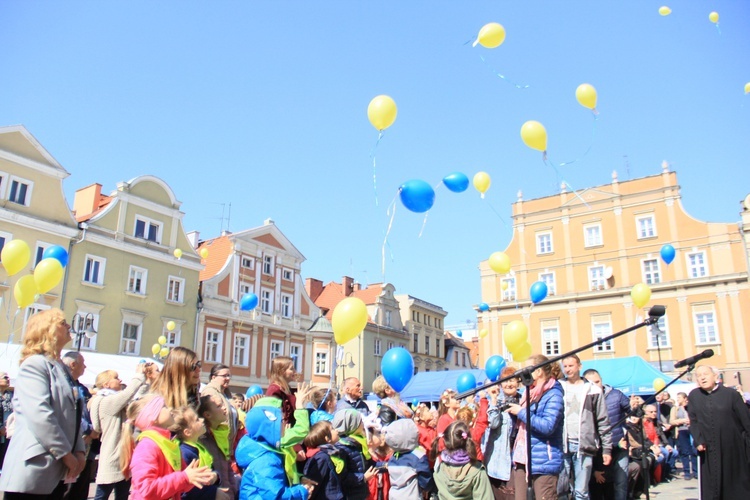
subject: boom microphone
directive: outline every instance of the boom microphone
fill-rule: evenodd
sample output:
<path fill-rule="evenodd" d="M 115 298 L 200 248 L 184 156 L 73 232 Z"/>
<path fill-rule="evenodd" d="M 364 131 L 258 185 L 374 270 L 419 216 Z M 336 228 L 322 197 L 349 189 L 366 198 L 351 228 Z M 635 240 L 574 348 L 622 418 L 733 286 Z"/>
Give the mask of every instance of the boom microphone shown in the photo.
<path fill-rule="evenodd" d="M 684 366 L 693 365 L 697 362 L 703 359 L 709 358 L 715 355 L 713 349 L 707 349 L 701 353 L 696 355 L 677 362 L 673 365 L 675 369 L 680 368 Z"/>

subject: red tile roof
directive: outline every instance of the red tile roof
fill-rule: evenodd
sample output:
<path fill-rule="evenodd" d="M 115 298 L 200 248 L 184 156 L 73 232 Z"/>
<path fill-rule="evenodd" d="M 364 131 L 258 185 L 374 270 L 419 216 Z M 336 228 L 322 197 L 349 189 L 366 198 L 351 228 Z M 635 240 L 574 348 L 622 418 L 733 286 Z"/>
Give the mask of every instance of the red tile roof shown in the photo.
<path fill-rule="evenodd" d="M 382 292 L 384 284 L 380 283 L 372 284 L 367 286 L 369 287 L 359 290 L 355 290 L 351 295 L 359 298 L 367 305 L 374 305 L 377 299 Z"/>
<path fill-rule="evenodd" d="M 83 222 L 89 220 L 100 213 L 110 204 L 113 199 L 113 197 L 106 195 L 101 195 L 98 202 L 96 209 L 90 213 L 81 215 L 76 217 L 76 222 Z"/>
<path fill-rule="evenodd" d="M 324 286 L 322 292 L 314 302 L 320 308 L 325 312 L 326 318 L 331 319 L 333 311 L 337 304 L 346 297 L 343 291 L 342 283 L 330 282 Z M 373 284 L 364 289 L 354 291 L 350 296 L 356 297 L 360 299 L 367 305 L 372 305 L 376 303 L 376 299 L 382 292 L 383 284 Z M 371 318 L 367 318 L 371 321 Z"/>
<path fill-rule="evenodd" d="M 200 282 L 214 277 L 223 268 L 233 249 L 233 245 L 228 236 L 221 236 L 216 238 L 202 242 L 197 249 L 199 255 L 203 248 L 208 249 L 208 255 L 206 259 L 202 259 L 202 263 L 206 266 L 200 272 L 199 276 Z"/>

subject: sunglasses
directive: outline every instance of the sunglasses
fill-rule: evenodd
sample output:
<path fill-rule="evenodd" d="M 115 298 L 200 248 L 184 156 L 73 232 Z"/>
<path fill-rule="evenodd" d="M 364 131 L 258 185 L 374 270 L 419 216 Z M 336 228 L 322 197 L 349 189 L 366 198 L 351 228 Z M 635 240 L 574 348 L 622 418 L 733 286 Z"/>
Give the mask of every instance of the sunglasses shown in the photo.
<path fill-rule="evenodd" d="M 197 369 L 199 369 L 202 367 L 202 363 L 201 361 L 197 361 L 191 365 L 191 370 L 194 371 Z"/>

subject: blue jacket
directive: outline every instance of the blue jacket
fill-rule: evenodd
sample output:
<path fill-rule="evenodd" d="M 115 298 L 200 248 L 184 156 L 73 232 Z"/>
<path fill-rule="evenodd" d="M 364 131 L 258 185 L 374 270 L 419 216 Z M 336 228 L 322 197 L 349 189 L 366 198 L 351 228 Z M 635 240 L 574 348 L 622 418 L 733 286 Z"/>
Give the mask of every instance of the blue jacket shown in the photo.
<path fill-rule="evenodd" d="M 419 445 L 419 432 L 416 424 L 410 419 L 402 418 L 385 427 L 384 431 L 386 444 L 393 450 L 393 454 L 387 465 L 390 481 L 389 500 L 420 500 L 422 492 L 435 490 L 432 471 L 426 453 Z"/>
<path fill-rule="evenodd" d="M 261 398 L 247 414 L 245 422 L 247 433 L 240 441 L 234 453 L 238 466 L 244 470 L 241 482 L 239 500 L 307 500 L 308 496 L 307 490 L 301 485 L 290 485 L 284 466 L 284 456 L 280 449 L 281 445 L 283 420 L 282 411 L 278 406 L 266 406 Z"/>
<path fill-rule="evenodd" d="M 485 432 L 483 452 L 483 458 L 487 473 L 490 477 L 501 480 L 506 481 L 510 480 L 512 466 L 512 459 L 511 455 L 512 449 L 510 439 L 512 430 L 515 423 L 513 417 L 508 413 L 499 411 L 503 402 L 498 402 L 498 405 L 492 406 L 488 409 L 488 414 L 489 426 Z"/>
<path fill-rule="evenodd" d="M 361 445 L 355 440 L 348 437 L 341 437 L 339 442 L 334 445 L 340 451 L 346 462 L 346 473 L 342 481 L 342 489 L 345 496 L 348 500 L 363 500 L 368 498 L 369 494 L 369 490 L 368 485 L 364 478 L 364 472 L 374 464 L 370 460 L 366 460 L 363 454 Z"/>
<path fill-rule="evenodd" d="M 563 467 L 563 436 L 564 402 L 563 390 L 560 383 L 556 382 L 551 389 L 544 393 L 539 402 L 531 404 L 531 468 L 532 474 L 547 475 L 558 475 Z M 526 424 L 526 408 L 522 408 L 518 415 L 518 419 Z"/>
<path fill-rule="evenodd" d="M 218 486 L 218 480 L 217 483 L 201 487 L 203 488 L 194 487 L 189 491 L 180 495 L 183 500 L 215 500 Z M 199 456 L 198 449 L 191 445 L 186 443 L 180 443 L 180 449 L 183 461 L 188 465 L 194 460 L 199 460 Z"/>
<path fill-rule="evenodd" d="M 336 446 L 329 444 L 325 444 L 320 446 L 317 453 L 307 459 L 304 468 L 304 476 L 318 483 L 314 490 L 310 500 L 344 500 L 344 496 L 342 490 L 342 479 L 336 472 L 331 456 L 340 456 L 341 452 L 334 447 Z M 345 474 L 345 469 L 341 474 Z"/>
<path fill-rule="evenodd" d="M 620 391 L 608 385 L 604 385 L 604 393 L 610 425 L 613 426 L 611 431 L 612 437 L 612 445 L 614 449 L 624 437 L 625 421 L 625 416 L 629 413 L 630 409 L 629 399 Z M 620 424 L 616 427 L 613 427 L 617 424 Z"/>

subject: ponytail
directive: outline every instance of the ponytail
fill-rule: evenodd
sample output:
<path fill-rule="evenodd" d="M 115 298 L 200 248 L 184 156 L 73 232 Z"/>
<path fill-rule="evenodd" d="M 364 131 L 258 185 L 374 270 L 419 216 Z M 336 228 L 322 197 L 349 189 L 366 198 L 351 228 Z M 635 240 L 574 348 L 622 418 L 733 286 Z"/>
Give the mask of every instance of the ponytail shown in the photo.
<path fill-rule="evenodd" d="M 126 478 L 130 478 L 130 466 L 135 446 L 134 436 L 135 432 L 135 427 L 134 423 L 141 410 L 157 395 L 148 395 L 143 398 L 130 403 L 126 411 L 126 420 L 122 425 L 122 429 L 119 447 L 120 447 L 120 469 Z"/>

